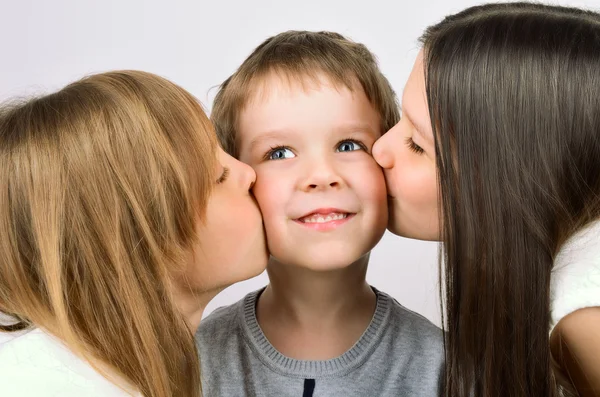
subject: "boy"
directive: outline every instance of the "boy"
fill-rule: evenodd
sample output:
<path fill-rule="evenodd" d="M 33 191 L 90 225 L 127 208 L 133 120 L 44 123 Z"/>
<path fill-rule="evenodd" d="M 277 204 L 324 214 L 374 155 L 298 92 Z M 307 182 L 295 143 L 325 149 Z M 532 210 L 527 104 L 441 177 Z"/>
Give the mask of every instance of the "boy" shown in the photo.
<path fill-rule="evenodd" d="M 266 288 L 249 294 L 238 303 L 215 311 L 201 324 L 197 337 L 202 365 L 203 388 L 205 396 L 432 396 L 441 394 L 443 367 L 443 348 L 441 331 L 424 318 L 404 308 L 386 294 L 368 285 L 365 280 L 369 254 L 384 233 L 387 222 L 387 194 L 382 172 L 370 154 L 374 141 L 398 121 L 399 115 L 394 92 L 380 71 L 372 54 L 363 46 L 334 33 L 289 31 L 275 36 L 263 42 L 223 84 L 215 100 L 212 119 L 224 149 L 255 169 L 257 177 L 253 190 L 262 212 L 271 258 L 267 269 L 270 283 Z"/>

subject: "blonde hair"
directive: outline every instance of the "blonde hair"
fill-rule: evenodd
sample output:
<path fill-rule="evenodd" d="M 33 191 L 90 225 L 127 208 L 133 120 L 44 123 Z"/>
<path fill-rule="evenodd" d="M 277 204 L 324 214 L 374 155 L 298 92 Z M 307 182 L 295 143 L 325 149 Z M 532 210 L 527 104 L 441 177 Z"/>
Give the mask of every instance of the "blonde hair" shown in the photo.
<path fill-rule="evenodd" d="M 75 351 L 126 380 L 146 397 L 200 396 L 200 369 L 192 333 L 173 302 L 171 286 L 174 272 L 185 267 L 185 258 L 196 238 L 195 230 L 196 220 L 202 217 L 215 178 L 217 141 L 210 123 L 199 103 L 182 88 L 158 76 L 138 71 L 118 71 L 84 78 L 53 94 L 2 108 L 0 115 L 0 248 L 2 264 L 0 268 L 0 309 L 20 320 L 20 324 L 2 329 L 8 331 L 31 326 L 41 327 L 61 338 Z"/>
<path fill-rule="evenodd" d="M 225 80 L 215 98 L 211 115 L 220 143 L 226 151 L 235 157 L 239 155 L 236 145 L 238 116 L 262 81 L 273 72 L 290 80 L 301 81 L 307 78 L 317 82 L 322 73 L 333 82 L 354 90 L 357 86 L 362 88 L 367 98 L 380 115 L 382 133 L 393 127 L 399 120 L 400 116 L 396 96 L 388 81 L 381 72 L 374 56 L 363 44 L 354 42 L 337 33 L 327 32 L 288 31 L 269 38 L 259 45 L 241 65 L 234 74 Z"/>

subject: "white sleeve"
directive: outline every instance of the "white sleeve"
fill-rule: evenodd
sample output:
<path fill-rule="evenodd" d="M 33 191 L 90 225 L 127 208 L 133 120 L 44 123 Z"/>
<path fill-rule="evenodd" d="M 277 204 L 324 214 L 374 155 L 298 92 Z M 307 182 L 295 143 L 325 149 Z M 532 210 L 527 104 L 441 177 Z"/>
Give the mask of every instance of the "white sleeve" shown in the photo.
<path fill-rule="evenodd" d="M 596 221 L 577 233 L 566 243 L 557 256 L 551 278 L 551 331 L 562 318 L 579 309 L 600 306 L 600 221 Z"/>
<path fill-rule="evenodd" d="M 0 345 L 0 395 L 8 397 L 70 397 L 133 396 L 109 381 L 98 372 L 88 363 L 73 353 L 56 338 L 38 329 L 35 329 L 5 342 Z"/>

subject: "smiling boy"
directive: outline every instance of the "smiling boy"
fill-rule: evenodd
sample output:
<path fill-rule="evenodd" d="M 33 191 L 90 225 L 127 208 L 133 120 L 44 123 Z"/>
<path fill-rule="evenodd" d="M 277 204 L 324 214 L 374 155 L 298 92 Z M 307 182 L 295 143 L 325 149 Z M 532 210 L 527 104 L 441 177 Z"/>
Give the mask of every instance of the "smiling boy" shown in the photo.
<path fill-rule="evenodd" d="M 225 150 L 254 168 L 257 176 L 253 191 L 262 212 L 271 258 L 267 269 L 270 282 L 266 288 L 249 294 L 240 302 L 217 310 L 203 322 L 197 335 L 202 365 L 204 394 L 210 396 L 432 396 L 441 394 L 443 355 L 441 331 L 426 319 L 406 309 L 386 294 L 370 286 L 365 280 L 370 251 L 382 237 L 388 221 L 386 188 L 382 172 L 370 153 L 374 142 L 399 119 L 395 95 L 367 48 L 333 32 L 290 32 L 278 34 L 262 43 L 221 87 L 214 104 L 212 118 Z"/>

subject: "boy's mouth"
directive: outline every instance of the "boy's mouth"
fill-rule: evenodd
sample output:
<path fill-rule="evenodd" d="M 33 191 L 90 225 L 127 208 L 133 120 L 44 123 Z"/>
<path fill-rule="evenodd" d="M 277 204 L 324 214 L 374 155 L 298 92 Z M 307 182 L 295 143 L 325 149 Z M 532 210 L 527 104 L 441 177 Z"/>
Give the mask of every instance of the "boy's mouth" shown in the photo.
<path fill-rule="evenodd" d="M 353 214 L 347 213 L 332 212 L 325 214 L 314 213 L 304 217 L 298 219 L 299 222 L 306 223 L 325 223 L 345 219 Z"/>
<path fill-rule="evenodd" d="M 344 223 L 357 214 L 336 208 L 319 208 L 321 209 L 314 210 L 301 217 L 295 219 L 296 222 L 310 227 L 319 229 L 320 230 L 324 228 L 327 229 L 334 228 Z"/>

